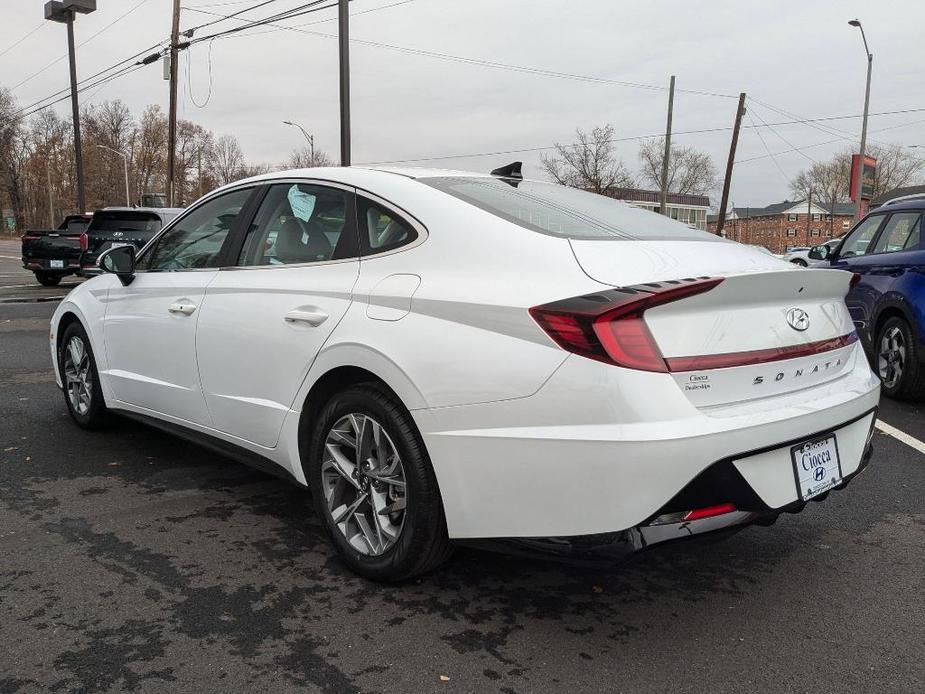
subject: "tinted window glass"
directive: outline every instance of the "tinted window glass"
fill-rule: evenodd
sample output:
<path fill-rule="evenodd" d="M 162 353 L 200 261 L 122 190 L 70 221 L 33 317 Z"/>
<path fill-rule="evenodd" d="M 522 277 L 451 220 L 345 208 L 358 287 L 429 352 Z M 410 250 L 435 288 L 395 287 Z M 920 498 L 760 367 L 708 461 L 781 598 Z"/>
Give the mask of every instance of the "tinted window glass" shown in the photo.
<path fill-rule="evenodd" d="M 916 212 L 906 212 L 891 215 L 877 241 L 873 253 L 888 253 L 917 247 L 920 237 L 921 215 Z"/>
<path fill-rule="evenodd" d="M 534 181 L 514 181 L 484 177 L 437 177 L 418 180 L 509 221 L 538 232 L 570 238 L 663 239 L 691 239 L 709 241 L 720 240 L 716 235 L 697 230 L 652 212 L 634 207 L 605 196 L 554 184 Z M 672 215 L 677 217 L 678 212 L 676 207 Z"/>
<path fill-rule="evenodd" d="M 846 238 L 840 249 L 839 254 L 839 258 L 847 258 L 861 256 L 866 254 L 871 250 L 870 247 L 871 242 L 883 220 L 883 215 L 875 215 L 865 218 Z"/>
<path fill-rule="evenodd" d="M 145 254 L 138 265 L 139 270 L 164 271 L 213 267 L 217 265 L 219 253 L 242 208 L 251 194 L 251 189 L 243 189 L 218 196 L 195 208 L 161 236 L 153 249 Z"/>
<path fill-rule="evenodd" d="M 249 230 L 238 260 L 239 265 L 248 266 L 275 265 L 320 262 L 343 257 L 350 235 L 344 233 L 347 226 L 348 194 L 343 190 L 308 184 L 283 184 L 271 186 Z"/>
<path fill-rule="evenodd" d="M 66 221 L 66 234 L 80 234 L 87 230 L 89 220 L 82 218 L 73 218 Z"/>
<path fill-rule="evenodd" d="M 155 232 L 160 230 L 162 226 L 160 218 L 156 214 L 144 212 L 136 212 L 128 210 L 114 210 L 112 211 L 98 211 L 93 216 L 88 231 L 140 231 Z"/>
<path fill-rule="evenodd" d="M 417 237 L 417 233 L 411 225 L 396 214 L 390 210 L 365 198 L 358 198 L 358 209 L 364 253 L 378 253 L 400 247 L 414 241 Z"/>

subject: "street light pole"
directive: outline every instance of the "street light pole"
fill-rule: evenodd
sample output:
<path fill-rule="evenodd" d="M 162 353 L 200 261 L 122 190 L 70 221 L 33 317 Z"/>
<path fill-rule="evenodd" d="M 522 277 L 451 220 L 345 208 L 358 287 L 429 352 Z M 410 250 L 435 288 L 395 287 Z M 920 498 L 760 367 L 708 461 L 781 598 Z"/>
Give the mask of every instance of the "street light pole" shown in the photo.
<path fill-rule="evenodd" d="M 859 28 L 861 32 L 867 63 L 867 70 L 864 106 L 858 168 L 858 179 L 855 205 L 855 222 L 859 221 L 862 215 L 862 198 L 863 182 L 865 166 L 866 142 L 868 122 L 869 102 L 873 56 L 870 52 L 863 27 L 859 19 L 849 20 L 849 25 Z"/>
<path fill-rule="evenodd" d="M 126 154 L 102 144 L 97 144 L 97 147 L 107 150 L 122 157 L 124 166 L 124 177 L 126 201 L 126 206 L 131 207 L 129 185 L 128 162 L 128 158 Z"/>
<path fill-rule="evenodd" d="M 76 63 L 73 22 L 77 13 L 87 14 L 96 10 L 96 0 L 51 0 L 44 5 L 44 19 L 66 24 L 68 48 L 72 112 L 77 183 L 77 201 L 78 211 L 82 213 L 86 211 L 86 204 L 80 128 L 80 117 L 77 90 Z"/>
<path fill-rule="evenodd" d="M 282 123 L 298 128 L 309 143 L 311 163 L 314 167 L 315 161 L 314 137 L 306 131 L 305 128 L 297 123 L 287 120 Z"/>

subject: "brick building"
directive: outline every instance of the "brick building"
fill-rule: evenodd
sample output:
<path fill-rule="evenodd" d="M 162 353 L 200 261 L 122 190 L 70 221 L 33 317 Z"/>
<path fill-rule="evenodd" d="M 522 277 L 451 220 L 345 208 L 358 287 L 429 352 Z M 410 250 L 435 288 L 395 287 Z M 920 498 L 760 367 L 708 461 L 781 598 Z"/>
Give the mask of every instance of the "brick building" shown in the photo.
<path fill-rule="evenodd" d="M 707 230 L 707 217 L 710 204 L 709 196 L 673 193 L 668 193 L 667 200 L 668 216 L 696 228 L 703 230 Z M 605 194 L 618 200 L 626 202 L 634 206 L 655 212 L 659 210 L 660 192 L 656 191 L 628 188 L 610 188 Z"/>
<path fill-rule="evenodd" d="M 761 208 L 736 207 L 727 216 L 723 233 L 726 238 L 744 243 L 764 246 L 774 253 L 785 253 L 789 247 L 811 247 L 842 235 L 852 226 L 854 203 L 836 203 L 833 210 L 827 205 L 813 203 L 809 210 L 805 201 L 786 201 Z M 709 215 L 707 229 L 715 233 L 717 215 Z"/>

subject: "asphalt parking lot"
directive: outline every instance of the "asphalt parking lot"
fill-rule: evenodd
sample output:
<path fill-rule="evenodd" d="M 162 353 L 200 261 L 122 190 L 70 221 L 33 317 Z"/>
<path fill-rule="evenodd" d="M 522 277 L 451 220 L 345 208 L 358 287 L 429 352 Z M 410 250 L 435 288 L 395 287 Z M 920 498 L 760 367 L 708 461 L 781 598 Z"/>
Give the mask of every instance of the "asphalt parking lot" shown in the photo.
<path fill-rule="evenodd" d="M 78 691 L 195 692 L 255 691 L 392 692 L 922 692 L 925 683 L 925 453 L 878 431 L 873 465 L 844 491 L 768 528 L 750 528 L 722 542 L 661 548 L 619 568 L 578 566 L 517 559 L 462 548 L 446 567 L 408 586 L 381 586 L 348 573 L 329 549 L 303 490 L 127 420 L 102 433 L 83 432 L 71 423 L 52 377 L 47 346 L 47 321 L 67 287 L 42 288 L 18 266 L 18 243 L 0 242 L 0 642 L 0 692 Z M 923 408 L 884 401 L 880 417 L 912 437 L 925 441 Z"/>

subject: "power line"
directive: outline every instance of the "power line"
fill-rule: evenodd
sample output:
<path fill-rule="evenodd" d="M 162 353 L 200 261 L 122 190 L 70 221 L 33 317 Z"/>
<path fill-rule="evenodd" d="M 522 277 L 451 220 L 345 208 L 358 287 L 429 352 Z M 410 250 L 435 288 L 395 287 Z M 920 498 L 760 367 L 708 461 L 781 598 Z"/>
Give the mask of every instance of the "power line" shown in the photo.
<path fill-rule="evenodd" d="M 788 146 L 792 148 L 804 157 L 813 163 L 817 163 L 816 160 L 798 149 L 795 145 L 784 137 L 772 126 L 765 122 L 756 111 L 753 115 L 778 138 Z M 768 148 L 768 152 L 770 155 L 770 151 Z"/>
<path fill-rule="evenodd" d="M 22 37 L 1 51 L 0 52 L 0 57 L 1 57 L 27 39 L 45 26 L 47 25 L 47 21 L 43 21 L 43 22 L 30 31 Z"/>
<path fill-rule="evenodd" d="M 250 8 L 231 15 L 227 15 L 203 10 L 193 10 L 200 13 L 219 17 L 219 19 L 182 32 L 185 33 L 229 19 L 244 23 L 244 25 L 205 36 L 190 41 L 191 44 L 244 31 L 250 28 L 265 25 L 278 26 L 270 23 L 295 17 L 336 6 L 336 2 L 320 7 L 319 6 L 327 0 L 316 0 L 257 20 L 252 20 L 237 16 L 242 13 L 256 8 Z"/>
<path fill-rule="evenodd" d="M 542 76 L 656 91 L 663 91 L 667 88 L 663 85 L 651 84 L 583 75 L 527 66 L 516 65 L 483 59 L 449 54 L 423 49 L 400 46 L 379 42 L 350 38 L 352 43 L 437 59 Z M 202 13 L 246 23 L 251 26 L 238 28 L 237 31 L 266 24 L 281 30 L 287 30 L 330 39 L 337 39 L 336 35 L 306 30 L 293 26 L 270 24 L 281 19 L 272 17 L 254 21 L 232 15 L 223 15 L 218 13 L 196 10 Z M 724 98 L 738 98 L 738 96 L 709 91 L 677 88 L 676 92 Z M 404 3 L 394 3 L 385 7 L 371 9 L 366 12 L 397 6 Z M 234 30 L 230 30 L 221 34 L 210 35 L 204 39 L 227 34 Z M 299 15 L 293 14 L 282 19 L 291 18 Z M 333 3 L 327 7 L 334 7 Z"/>
<path fill-rule="evenodd" d="M 193 31 L 216 24 L 220 22 L 235 18 L 239 15 L 255 10 L 277 1 L 278 0 L 265 0 L 257 4 L 228 15 L 220 15 L 221 18 L 199 25 L 193 27 L 186 31 Z M 183 7 L 182 9 L 197 11 L 194 7 Z M 215 14 L 208 12 L 204 12 L 204 14 Z"/>
<path fill-rule="evenodd" d="M 77 49 L 88 43 L 120 21 L 135 11 L 149 0 L 140 0 L 137 4 L 104 27 L 77 45 Z M 67 54 L 63 54 L 56 59 L 28 77 L 24 79 L 9 89 L 14 90 L 25 84 L 52 67 L 67 57 Z"/>
<path fill-rule="evenodd" d="M 791 182 L 790 180 L 777 160 L 776 156 L 772 153 L 759 129 L 755 125 L 751 112 L 746 111 L 746 114 L 755 128 L 755 132 L 765 149 L 783 178 L 784 178 L 789 186 Z"/>

